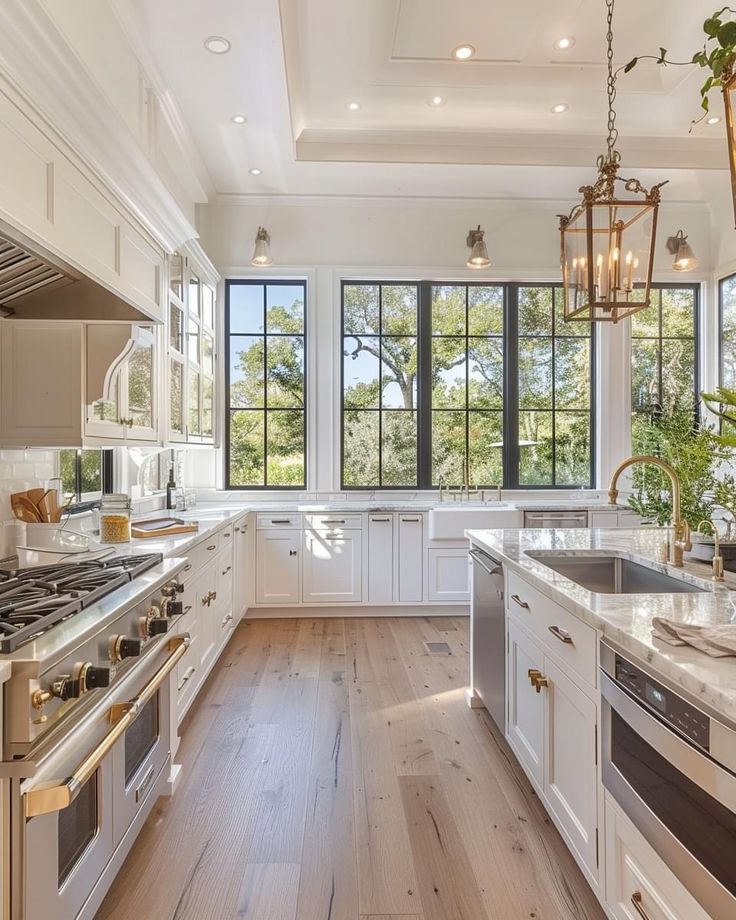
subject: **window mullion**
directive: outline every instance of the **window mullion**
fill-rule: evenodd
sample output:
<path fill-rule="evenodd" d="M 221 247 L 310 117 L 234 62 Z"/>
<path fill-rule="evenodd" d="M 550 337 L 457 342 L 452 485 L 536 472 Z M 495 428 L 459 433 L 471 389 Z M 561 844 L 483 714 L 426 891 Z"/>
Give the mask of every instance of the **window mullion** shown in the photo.
<path fill-rule="evenodd" d="M 504 488 L 518 488 L 520 455 L 518 440 L 519 436 L 518 335 L 518 285 L 510 283 L 504 286 L 503 366 L 504 387 L 503 428 L 503 468 Z"/>
<path fill-rule="evenodd" d="M 417 413 L 418 469 L 417 483 L 419 488 L 431 488 L 433 484 L 432 455 L 432 302 L 432 283 L 427 281 L 421 281 L 418 287 L 418 350 Z"/>

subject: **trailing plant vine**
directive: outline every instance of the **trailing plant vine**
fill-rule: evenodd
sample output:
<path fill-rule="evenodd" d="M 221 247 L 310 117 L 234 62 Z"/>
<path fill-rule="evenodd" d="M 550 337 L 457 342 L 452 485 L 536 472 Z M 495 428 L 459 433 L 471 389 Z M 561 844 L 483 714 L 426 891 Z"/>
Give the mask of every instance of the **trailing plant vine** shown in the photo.
<path fill-rule="evenodd" d="M 706 38 L 702 49 L 694 53 L 691 59 L 686 61 L 672 61 L 667 58 L 667 50 L 661 46 L 659 55 L 642 55 L 634 57 L 624 66 L 616 71 L 616 78 L 620 72 L 628 73 L 642 60 L 653 60 L 658 64 L 664 66 L 697 66 L 710 70 L 710 74 L 700 88 L 702 115 L 691 122 L 691 127 L 700 122 L 709 113 L 709 94 L 712 89 L 724 86 L 734 75 L 736 68 L 736 21 L 731 19 L 724 22 L 722 18 L 724 14 L 736 15 L 736 9 L 726 6 L 715 12 L 704 21 L 703 28 Z"/>

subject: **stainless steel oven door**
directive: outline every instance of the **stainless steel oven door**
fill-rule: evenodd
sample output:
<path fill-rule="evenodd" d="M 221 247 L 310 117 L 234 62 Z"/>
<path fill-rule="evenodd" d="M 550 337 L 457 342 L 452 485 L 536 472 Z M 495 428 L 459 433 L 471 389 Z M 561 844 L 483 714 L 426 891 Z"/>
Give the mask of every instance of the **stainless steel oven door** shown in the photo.
<path fill-rule="evenodd" d="M 185 634 L 166 640 L 104 698 L 102 703 L 57 739 L 49 739 L 46 749 L 26 764 L 30 777 L 12 780 L 12 920 L 71 920 L 80 914 L 131 823 L 146 804 L 169 757 L 169 676 L 188 647 L 189 637 Z M 22 775 L 23 764 L 17 764 L 18 775 Z"/>
<path fill-rule="evenodd" d="M 602 773 L 604 785 L 657 853 L 714 920 L 736 917 L 736 776 L 687 742 L 623 689 L 602 669 L 601 674 L 602 710 Z"/>

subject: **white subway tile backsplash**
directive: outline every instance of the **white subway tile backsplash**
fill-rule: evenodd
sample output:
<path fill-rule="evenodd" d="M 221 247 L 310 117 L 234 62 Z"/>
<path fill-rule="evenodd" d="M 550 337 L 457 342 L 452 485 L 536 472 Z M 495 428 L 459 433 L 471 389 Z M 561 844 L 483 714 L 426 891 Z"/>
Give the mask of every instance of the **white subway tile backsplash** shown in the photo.
<path fill-rule="evenodd" d="M 8 520 L 13 517 L 10 505 L 10 495 L 15 492 L 46 485 L 48 480 L 55 475 L 56 465 L 56 452 L 52 450 L 33 449 L 25 450 L 14 450 L 0 450 L 0 521 Z"/>

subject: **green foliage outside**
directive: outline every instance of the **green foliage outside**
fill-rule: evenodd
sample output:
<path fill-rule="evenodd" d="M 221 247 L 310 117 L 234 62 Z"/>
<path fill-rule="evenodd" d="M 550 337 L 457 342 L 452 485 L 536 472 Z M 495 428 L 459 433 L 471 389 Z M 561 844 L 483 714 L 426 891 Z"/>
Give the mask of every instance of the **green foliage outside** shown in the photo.
<path fill-rule="evenodd" d="M 230 412 L 230 484 L 234 486 L 305 486 L 304 429 L 304 302 L 299 298 L 290 304 L 270 305 L 266 317 L 266 334 L 248 335 L 231 335 Z"/>
<path fill-rule="evenodd" d="M 344 299 L 344 446 L 343 479 L 346 486 L 411 486 L 417 483 L 416 385 L 417 373 L 417 287 L 413 285 L 376 285 L 346 285 Z M 444 285 L 433 288 L 431 321 L 432 343 L 432 442 L 433 482 L 461 486 L 467 457 L 471 482 L 482 487 L 503 482 L 502 461 L 504 378 L 502 286 L 468 286 L 462 285 Z M 560 304 L 553 303 L 553 287 L 522 288 L 519 309 L 519 421 L 522 485 L 588 484 L 590 476 L 590 328 L 563 324 Z"/>
<path fill-rule="evenodd" d="M 77 453 L 81 454 L 81 493 L 99 493 L 102 489 L 102 457 L 101 450 L 95 449 L 77 451 L 76 449 L 61 449 L 59 453 L 59 475 L 62 481 L 62 488 L 65 495 L 76 495 L 76 463 Z"/>

